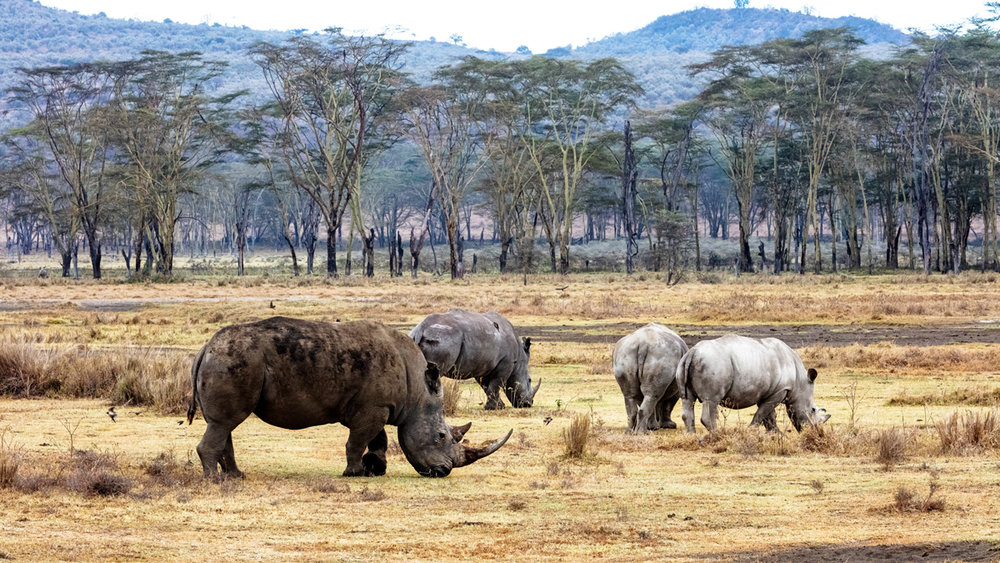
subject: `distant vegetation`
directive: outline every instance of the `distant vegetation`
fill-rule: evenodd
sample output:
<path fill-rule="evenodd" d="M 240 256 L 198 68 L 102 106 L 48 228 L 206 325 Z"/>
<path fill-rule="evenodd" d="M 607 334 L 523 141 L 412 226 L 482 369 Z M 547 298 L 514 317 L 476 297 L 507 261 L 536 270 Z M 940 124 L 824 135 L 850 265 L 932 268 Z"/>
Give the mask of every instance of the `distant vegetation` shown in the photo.
<path fill-rule="evenodd" d="M 672 284 L 684 269 L 734 266 L 743 272 L 898 268 L 902 248 L 926 272 L 998 267 L 996 172 L 1000 120 L 991 102 L 1000 69 L 1000 39 L 985 24 L 954 35 L 907 37 L 883 25 L 859 19 L 825 20 L 779 10 L 697 10 L 663 18 L 638 31 L 540 55 L 471 51 L 459 45 L 344 36 L 335 28 L 316 34 L 256 32 L 219 26 L 124 22 L 51 10 L 24 0 L 5 0 L 3 30 L 18 41 L 4 53 L 16 72 L 6 72 L 0 192 L 9 255 L 58 251 L 64 277 L 76 271 L 80 252 L 88 253 L 93 277 L 101 277 L 101 258 L 108 253 L 124 257 L 129 276 L 171 275 L 176 253 L 204 254 L 222 247 L 238 257 L 237 273 L 244 273 L 244 251 L 262 239 L 287 248 L 295 271 L 313 272 L 318 248 L 328 275 L 352 274 L 352 253 L 360 249 L 362 274 L 373 275 L 375 248 L 385 249 L 392 275 L 417 274 L 425 241 L 447 244 L 450 276 L 464 276 L 464 246 L 476 238 L 496 244 L 500 271 L 574 270 L 573 245 L 625 239 L 625 268 L 664 271 Z M 702 254 L 703 238 L 730 238 L 738 241 L 737 257 Z"/>

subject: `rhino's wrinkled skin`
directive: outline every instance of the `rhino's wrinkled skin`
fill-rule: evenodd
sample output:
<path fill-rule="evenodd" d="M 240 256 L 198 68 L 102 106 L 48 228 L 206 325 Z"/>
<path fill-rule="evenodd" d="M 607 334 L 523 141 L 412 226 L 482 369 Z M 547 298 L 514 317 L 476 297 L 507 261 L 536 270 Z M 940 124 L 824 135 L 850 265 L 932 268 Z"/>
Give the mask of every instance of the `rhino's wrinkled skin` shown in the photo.
<path fill-rule="evenodd" d="M 675 375 L 678 363 L 688 350 L 687 345 L 675 332 L 655 321 L 618 340 L 614 348 L 612 358 L 613 371 L 624 397 L 628 423 L 628 431 L 641 434 L 661 428 L 677 428 L 670 416 L 679 396 Z"/>
<path fill-rule="evenodd" d="M 827 420 L 829 416 L 817 411 L 814 402 L 814 382 L 818 373 L 813 369 L 806 370 L 799 356 L 783 342 L 775 338 L 753 339 L 735 335 L 726 335 L 717 339 L 701 341 L 691 348 L 678 365 L 676 374 L 683 405 L 683 418 L 687 432 L 695 432 L 694 402 L 699 399 L 703 404 L 701 422 L 710 432 L 716 428 L 717 407 L 721 405 L 733 409 L 741 409 L 757 405 L 757 410 L 751 421 L 752 425 L 763 425 L 770 431 L 777 431 L 775 407 L 784 402 L 790 421 L 799 432 L 804 424 L 815 424 Z"/>
<path fill-rule="evenodd" d="M 398 441 L 409 463 L 423 476 L 447 476 L 453 467 L 463 466 L 500 448 L 507 438 L 481 449 L 466 448 L 460 441 L 470 425 L 452 428 L 444 420 L 437 366 L 428 363 L 412 340 L 397 331 L 375 322 L 363 321 L 332 324 L 280 317 L 275 317 L 257 322 L 223 328 L 197 354 L 192 368 L 193 394 L 187 418 L 190 424 L 199 403 L 208 426 L 197 448 L 206 476 L 215 475 L 219 466 L 225 476 L 242 476 L 234 457 L 231 431 L 253 412 L 263 421 L 282 428 L 295 429 L 340 422 L 350 430 L 346 448 L 347 465 L 344 476 L 381 475 L 386 472 L 387 424 L 398 426 Z"/>
<path fill-rule="evenodd" d="M 502 389 L 513 407 L 531 407 L 539 384 L 532 388 L 528 367 L 531 343 L 530 338 L 520 339 L 509 321 L 498 313 L 490 312 L 484 314 L 455 309 L 446 313 L 429 315 L 410 332 L 410 336 L 419 346 L 427 360 L 438 365 L 442 375 L 457 379 L 475 379 L 488 395 L 485 408 L 489 410 L 505 408 L 499 393 Z"/>

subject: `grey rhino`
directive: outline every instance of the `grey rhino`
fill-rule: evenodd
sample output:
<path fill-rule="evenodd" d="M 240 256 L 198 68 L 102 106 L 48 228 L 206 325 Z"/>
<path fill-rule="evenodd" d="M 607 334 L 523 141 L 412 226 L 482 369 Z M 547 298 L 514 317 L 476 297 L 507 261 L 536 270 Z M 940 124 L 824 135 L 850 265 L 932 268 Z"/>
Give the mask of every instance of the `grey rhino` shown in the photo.
<path fill-rule="evenodd" d="M 703 402 L 701 422 L 710 431 L 715 430 L 718 404 L 733 409 L 743 409 L 757 404 L 758 408 L 751 421 L 752 425 L 764 425 L 768 431 L 777 431 L 775 407 L 784 402 L 790 420 L 795 428 L 800 432 L 804 423 L 814 424 L 826 421 L 830 416 L 819 412 L 814 403 L 814 382 L 817 376 L 816 369 L 806 370 L 800 358 L 787 344 L 776 338 L 753 339 L 731 334 L 716 339 L 699 342 L 685 354 L 677 368 L 676 374 L 683 405 L 683 418 L 687 432 L 695 433 L 694 404 L 696 399 Z"/>
<path fill-rule="evenodd" d="M 438 367 L 427 362 L 415 344 L 402 333 L 375 322 L 361 321 L 330 324 L 275 316 L 258 322 L 225 327 L 212 337 L 197 354 L 192 367 L 193 392 L 188 414 L 189 425 L 199 403 L 208 427 L 197 449 L 206 476 L 215 475 L 218 466 L 225 476 L 243 476 L 236 464 L 231 431 L 252 413 L 268 424 L 291 430 L 338 422 L 350 429 L 346 447 L 347 466 L 344 476 L 382 475 L 386 472 L 387 424 L 398 426 L 398 442 L 408 462 L 423 476 L 442 477 L 499 449 L 511 435 L 480 449 L 466 447 L 460 442 L 472 423 L 450 428 L 443 416 Z"/>
<path fill-rule="evenodd" d="M 612 363 L 615 377 L 624 396 L 629 432 L 641 434 L 661 428 L 676 428 L 676 423 L 669 417 L 679 397 L 679 392 L 675 377 L 677 365 L 689 348 L 675 332 L 655 321 L 618 340 L 613 350 Z"/>
<path fill-rule="evenodd" d="M 475 379 L 487 394 L 485 409 L 490 410 L 505 408 L 499 393 L 501 387 L 513 407 L 531 407 L 540 382 L 532 389 L 528 368 L 531 341 L 529 337 L 520 340 L 511 323 L 499 313 L 489 312 L 484 314 L 454 309 L 446 313 L 429 315 L 410 332 L 410 336 L 420 348 L 429 362 L 436 363 L 444 376 L 459 379 Z"/>

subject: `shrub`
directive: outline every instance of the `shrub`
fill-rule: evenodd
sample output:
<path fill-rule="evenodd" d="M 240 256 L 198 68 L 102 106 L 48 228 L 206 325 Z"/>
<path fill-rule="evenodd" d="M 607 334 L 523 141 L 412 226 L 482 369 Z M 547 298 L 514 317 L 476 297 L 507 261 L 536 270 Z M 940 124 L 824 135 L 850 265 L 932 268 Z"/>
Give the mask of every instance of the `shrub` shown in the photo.
<path fill-rule="evenodd" d="M 49 374 L 49 366 L 51 362 L 51 355 L 37 348 L 34 343 L 25 338 L 5 338 L 0 341 L 0 394 L 26 397 L 41 394 L 53 386 Z"/>
<path fill-rule="evenodd" d="M 563 437 L 565 449 L 565 456 L 571 458 L 581 458 L 585 455 L 591 432 L 591 415 L 582 413 L 574 416 L 568 428 L 564 429 L 563 433 Z"/>

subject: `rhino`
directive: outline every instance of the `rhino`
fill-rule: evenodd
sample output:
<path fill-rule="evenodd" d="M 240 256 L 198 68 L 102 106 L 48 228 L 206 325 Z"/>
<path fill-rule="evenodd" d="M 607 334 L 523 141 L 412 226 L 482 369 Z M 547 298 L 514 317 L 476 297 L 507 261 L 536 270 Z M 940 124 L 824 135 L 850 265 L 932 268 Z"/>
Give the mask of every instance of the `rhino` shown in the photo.
<path fill-rule="evenodd" d="M 275 316 L 258 322 L 228 326 L 216 333 L 196 355 L 192 368 L 193 392 L 187 416 L 190 425 L 199 404 L 208 426 L 197 448 L 205 475 L 242 477 L 234 456 L 232 431 L 252 413 L 268 424 L 291 430 L 338 422 L 350 429 L 346 447 L 347 466 L 343 476 L 376 476 L 386 474 L 387 435 L 384 427 L 388 424 L 398 426 L 398 442 L 408 462 L 421 476 L 446 477 L 454 467 L 465 466 L 500 449 L 512 433 L 484 448 L 467 447 L 462 441 L 472 422 L 460 427 L 449 427 L 443 416 L 439 369 L 425 360 L 418 347 L 402 333 L 376 322 L 360 321 L 333 324 Z"/>
<path fill-rule="evenodd" d="M 798 432 L 804 423 L 815 424 L 829 420 L 829 415 L 817 410 L 814 401 L 814 383 L 817 377 L 816 369 L 806 370 L 798 354 L 782 341 L 775 338 L 754 339 L 730 334 L 717 339 L 700 341 L 686 353 L 677 367 L 676 375 L 683 406 L 682 416 L 687 432 L 695 433 L 694 402 L 699 399 L 703 404 L 701 422 L 711 433 L 716 427 L 717 407 L 721 405 L 731 409 L 743 409 L 757 404 L 757 408 L 750 425 L 763 425 L 768 431 L 777 431 L 775 407 L 784 402 L 790 420 Z"/>
<path fill-rule="evenodd" d="M 428 361 L 437 364 L 443 375 L 455 379 L 475 379 L 485 391 L 487 398 L 485 410 L 504 409 L 504 404 L 500 396 L 501 388 L 513 407 L 531 407 L 541 381 L 532 388 L 528 368 L 531 342 L 530 338 L 520 339 L 509 321 L 497 312 L 477 313 L 456 308 L 446 313 L 429 315 L 410 332 L 410 336 L 417 344 Z"/>
<path fill-rule="evenodd" d="M 624 397 L 628 423 L 627 432 L 643 434 L 656 429 L 677 427 L 670 415 L 680 395 L 675 377 L 677 365 L 689 348 L 675 332 L 655 321 L 622 338 L 615 345 L 612 356 L 613 372 Z"/>

